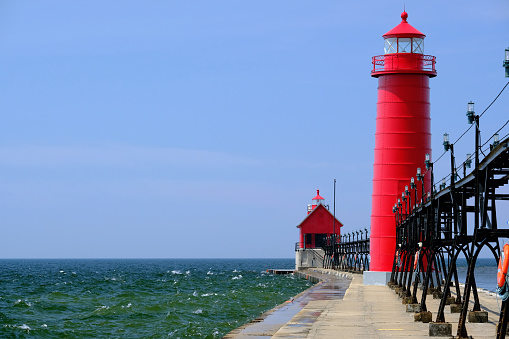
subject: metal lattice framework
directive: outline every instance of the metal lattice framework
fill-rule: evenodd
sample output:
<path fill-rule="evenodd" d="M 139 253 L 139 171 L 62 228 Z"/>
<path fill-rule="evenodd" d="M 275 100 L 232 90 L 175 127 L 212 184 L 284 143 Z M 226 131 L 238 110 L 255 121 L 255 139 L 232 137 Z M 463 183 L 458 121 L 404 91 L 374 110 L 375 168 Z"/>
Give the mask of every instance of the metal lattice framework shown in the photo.
<path fill-rule="evenodd" d="M 454 145 L 450 144 L 444 145 L 451 155 L 451 173 L 449 186 L 442 184 L 439 192 L 431 192 L 420 201 L 414 201 L 415 205 L 411 204 L 412 190 L 418 190 L 417 185 L 412 184 L 411 188 L 402 194 L 402 199 L 393 208 L 396 221 L 396 246 L 391 277 L 389 285 L 395 288 L 411 303 L 417 304 L 417 290 L 420 283 L 422 287 L 422 296 L 420 302 L 421 311 L 427 311 L 426 298 L 431 292 L 439 295 L 441 299 L 435 322 L 440 323 L 445 322 L 444 310 L 447 303 L 453 302 L 460 305 L 461 309 L 456 338 L 468 338 L 465 325 L 471 294 L 474 300 L 472 312 L 481 311 L 475 280 L 475 263 L 482 249 L 487 247 L 497 263 L 501 252 L 500 242 L 501 238 L 509 238 L 509 229 L 500 229 L 497 219 L 497 205 L 500 201 L 509 200 L 509 194 L 502 194 L 500 188 L 509 183 L 509 138 L 504 140 L 497 145 L 492 145 L 490 151 L 480 163 L 479 158 L 479 143 L 478 116 L 476 116 L 476 144 L 475 167 L 470 174 L 466 176 L 466 167 L 470 165 L 470 158 L 463 165 L 465 174 L 461 180 L 457 180 L 454 155 Z M 497 331 L 497 338 L 505 338 L 507 323 L 509 316 L 509 300 L 503 301 Z M 457 259 L 461 255 L 466 258 L 468 266 L 464 290 L 461 292 L 456 265 Z M 433 164 L 427 158 L 426 165 L 431 179 L 433 183 Z M 455 286 L 456 298 L 451 297 L 451 286 Z"/>
<path fill-rule="evenodd" d="M 328 268 L 344 270 L 352 272 L 361 272 L 369 269 L 369 242 L 370 242 L 367 229 L 363 231 L 357 231 L 346 234 L 340 237 L 336 235 L 334 235 L 327 237 L 325 246 L 323 248 L 325 254 L 324 257 L 324 268 Z"/>

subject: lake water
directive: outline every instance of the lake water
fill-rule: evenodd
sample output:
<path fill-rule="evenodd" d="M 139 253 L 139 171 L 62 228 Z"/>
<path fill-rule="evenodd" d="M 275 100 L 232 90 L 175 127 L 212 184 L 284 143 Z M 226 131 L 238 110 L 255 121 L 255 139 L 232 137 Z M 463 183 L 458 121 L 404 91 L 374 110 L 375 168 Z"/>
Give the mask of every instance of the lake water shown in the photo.
<path fill-rule="evenodd" d="M 290 275 L 271 275 L 266 273 L 267 268 L 293 268 L 295 259 L 215 259 L 89 260 L 0 260 L 0 338 L 218 338 L 292 297 L 312 285 L 307 281 Z"/>

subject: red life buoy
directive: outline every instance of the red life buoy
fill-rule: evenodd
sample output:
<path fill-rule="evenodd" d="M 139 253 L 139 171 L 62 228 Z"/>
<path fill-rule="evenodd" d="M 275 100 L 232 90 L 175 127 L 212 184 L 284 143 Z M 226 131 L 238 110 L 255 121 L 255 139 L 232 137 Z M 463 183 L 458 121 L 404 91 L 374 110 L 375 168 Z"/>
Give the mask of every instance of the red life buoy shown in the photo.
<path fill-rule="evenodd" d="M 509 244 L 505 244 L 499 260 L 497 276 L 497 283 L 498 287 L 503 287 L 506 281 L 506 277 L 508 269 L 509 263 Z"/>
<path fill-rule="evenodd" d="M 414 262 L 414 270 L 418 269 L 417 268 L 418 260 L 419 256 L 419 252 L 416 252 Z"/>

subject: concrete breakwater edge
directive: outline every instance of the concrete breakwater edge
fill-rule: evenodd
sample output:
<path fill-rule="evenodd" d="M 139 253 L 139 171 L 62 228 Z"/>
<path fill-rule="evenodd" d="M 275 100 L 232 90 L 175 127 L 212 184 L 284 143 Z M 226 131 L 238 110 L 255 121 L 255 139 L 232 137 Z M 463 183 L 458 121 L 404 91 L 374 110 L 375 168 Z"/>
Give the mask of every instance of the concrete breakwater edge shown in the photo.
<path fill-rule="evenodd" d="M 223 337 L 227 339 L 256 338 L 268 338 L 274 336 L 283 327 L 287 325 L 298 316 L 305 318 L 306 322 L 309 326 L 318 315 L 317 311 L 303 312 L 307 305 L 312 301 L 325 300 L 341 300 L 346 292 L 354 274 L 326 269 L 313 268 L 299 271 L 295 271 L 295 275 L 308 280 L 315 284 L 286 302 L 277 306 L 261 315 L 248 323 L 230 332 Z"/>
<path fill-rule="evenodd" d="M 323 269 L 307 269 L 296 274 L 317 283 L 291 300 L 269 311 L 247 324 L 227 334 L 224 338 L 248 339 L 261 338 L 367 338 L 429 338 L 431 324 L 415 320 L 414 313 L 407 308 L 395 291 L 385 285 L 363 285 L 363 275 Z M 495 338 L 496 328 L 501 302 L 493 292 L 478 290 L 482 310 L 488 312 L 488 323 L 467 323 L 466 327 L 469 335 L 475 338 Z M 459 315 L 449 305 L 445 311 L 445 319 L 452 329 L 452 335 L 456 334 Z M 427 309 L 432 312 L 432 319 L 435 320 L 440 299 L 427 298 Z"/>

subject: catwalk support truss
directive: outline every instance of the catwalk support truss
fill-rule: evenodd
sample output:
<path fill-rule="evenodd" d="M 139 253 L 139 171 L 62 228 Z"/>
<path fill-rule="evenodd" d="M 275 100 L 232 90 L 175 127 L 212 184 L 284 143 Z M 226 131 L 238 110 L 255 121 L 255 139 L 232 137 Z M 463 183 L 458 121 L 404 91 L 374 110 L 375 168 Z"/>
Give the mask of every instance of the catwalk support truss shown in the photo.
<path fill-rule="evenodd" d="M 397 289 L 411 304 L 420 304 L 421 313 L 427 311 L 426 298 L 433 293 L 441 299 L 434 323 L 445 323 L 444 311 L 446 304 L 452 303 L 461 308 L 456 338 L 468 338 L 465 325 L 468 313 L 481 311 L 475 278 L 475 264 L 482 249 L 498 262 L 501 249 L 501 241 L 509 239 L 509 229 L 501 227 L 497 219 L 497 208 L 507 209 L 508 194 L 501 193 L 509 182 L 509 138 L 496 145 L 492 146 L 490 152 L 479 162 L 479 147 L 476 141 L 475 169 L 467 176 L 465 167 L 469 162 L 464 163 L 464 176 L 458 181 L 454 164 L 453 145 L 447 145 L 451 155 L 451 173 L 449 186 L 442 184 L 439 192 L 431 192 L 415 205 L 407 204 L 405 199 L 397 203 L 393 209 L 396 221 L 396 246 L 391 277 L 389 285 Z M 509 300 L 503 301 L 497 328 L 497 338 L 505 338 L 507 323 L 509 315 Z M 468 267 L 463 290 L 460 286 L 456 265 L 458 257 L 466 257 Z M 423 286 L 421 300 L 417 300 L 417 290 L 419 285 Z M 433 176 L 433 164 L 427 161 L 428 174 Z M 469 301 L 473 297 L 473 309 L 469 311 Z M 401 196 L 411 196 L 408 191 Z M 451 288 L 456 292 L 452 298 Z"/>

